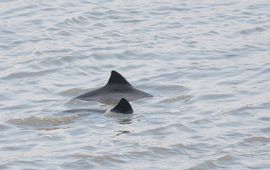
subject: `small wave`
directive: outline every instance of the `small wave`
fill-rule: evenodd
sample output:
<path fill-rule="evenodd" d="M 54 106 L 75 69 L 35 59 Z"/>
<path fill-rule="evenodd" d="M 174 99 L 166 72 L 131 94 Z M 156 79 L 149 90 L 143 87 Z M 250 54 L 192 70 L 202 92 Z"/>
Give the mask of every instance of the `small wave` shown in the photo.
<path fill-rule="evenodd" d="M 171 12 L 184 12 L 189 10 L 189 8 L 186 8 L 173 6 L 169 5 L 171 6 L 164 6 L 158 9 L 157 11 L 161 11 L 162 12 L 166 11 Z"/>
<path fill-rule="evenodd" d="M 152 129 L 145 130 L 141 132 L 139 132 L 133 135 L 143 136 L 152 135 L 152 134 L 161 135 L 165 135 L 165 136 L 170 134 L 174 132 L 176 128 L 179 132 L 180 130 L 183 134 L 184 132 L 189 133 L 194 133 L 195 131 L 191 128 L 179 123 L 180 124 L 174 124 L 165 126 Z"/>
<path fill-rule="evenodd" d="M 212 160 L 207 160 L 201 163 L 200 163 L 193 167 L 188 169 L 189 170 L 196 170 L 213 169 L 226 169 L 226 166 L 227 168 L 229 164 L 231 166 L 236 163 L 237 165 L 237 158 L 229 154 L 227 154 L 225 155 L 220 157 Z"/>
<path fill-rule="evenodd" d="M 5 131 L 9 129 L 10 129 L 10 127 L 4 124 L 0 124 L 0 131 Z"/>
<path fill-rule="evenodd" d="M 96 154 L 92 154 L 86 153 L 87 154 L 78 153 L 80 154 L 69 155 L 72 157 L 80 160 L 80 163 L 83 160 L 88 160 L 87 162 L 95 163 L 92 165 L 95 165 L 93 169 L 96 169 L 97 165 L 99 165 L 103 167 L 109 167 L 114 169 L 118 169 L 118 165 L 122 163 L 126 163 L 125 158 L 123 155 L 113 154 L 100 155 Z M 88 167 L 85 169 L 89 169 L 89 165 L 85 166 Z M 81 166 L 79 166 L 79 169 L 81 169 Z"/>
<path fill-rule="evenodd" d="M 233 94 L 208 94 L 206 95 L 202 95 L 196 98 L 198 99 L 195 100 L 203 100 L 203 101 L 216 100 L 214 101 L 220 100 L 224 101 L 225 100 L 233 100 L 234 96 Z"/>
<path fill-rule="evenodd" d="M 249 35 L 249 34 L 258 33 L 266 31 L 267 30 L 261 27 L 257 27 L 253 28 L 247 29 L 240 31 L 240 34 Z"/>
<path fill-rule="evenodd" d="M 32 71 L 28 71 L 14 72 L 7 75 L 1 78 L 8 80 L 14 79 L 18 79 L 19 77 L 19 79 L 23 78 L 39 76 L 43 76 L 47 74 L 55 72 L 58 69 L 49 69 L 51 70 L 36 71 L 37 72 Z"/>
<path fill-rule="evenodd" d="M 270 127 L 265 127 L 267 128 L 262 128 L 259 130 L 263 133 L 265 133 L 265 134 L 270 136 Z M 270 120 L 269 121 L 270 123 Z"/>
<path fill-rule="evenodd" d="M 77 16 L 79 17 L 75 17 L 67 19 L 63 22 L 65 25 L 70 25 L 68 26 L 77 25 L 88 24 L 88 22 L 87 18 L 86 18 L 82 16 Z"/>
<path fill-rule="evenodd" d="M 268 144 L 270 142 L 270 138 L 265 137 L 261 137 L 260 136 L 256 137 L 250 137 L 245 139 L 244 142 L 250 144 L 260 143 L 261 144 Z"/>
<path fill-rule="evenodd" d="M 192 95 L 181 95 L 183 96 L 178 96 L 162 100 L 161 103 L 167 103 L 182 102 L 186 102 L 190 101 L 193 97 Z"/>
<path fill-rule="evenodd" d="M 208 161 L 205 161 L 194 166 L 190 168 L 186 169 L 187 170 L 200 170 L 213 169 L 217 169 L 222 168 L 213 162 L 215 161 L 206 160 Z"/>
<path fill-rule="evenodd" d="M 38 127 L 36 128 L 45 127 L 49 127 L 54 126 L 65 125 L 73 122 L 79 118 L 79 115 L 68 115 L 70 116 L 52 117 L 37 116 L 33 116 L 26 118 L 17 118 L 9 119 L 8 122 L 9 123 L 19 126 L 32 127 Z"/>

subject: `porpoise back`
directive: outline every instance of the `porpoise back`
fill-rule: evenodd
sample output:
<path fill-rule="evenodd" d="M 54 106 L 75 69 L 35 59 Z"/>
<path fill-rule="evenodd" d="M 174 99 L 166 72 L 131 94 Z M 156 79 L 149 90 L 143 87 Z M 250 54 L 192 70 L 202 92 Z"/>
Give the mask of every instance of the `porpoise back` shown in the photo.
<path fill-rule="evenodd" d="M 129 102 L 124 98 L 122 98 L 117 105 L 110 110 L 112 112 L 117 113 L 128 114 L 132 114 L 133 112 L 133 110 Z"/>
<path fill-rule="evenodd" d="M 105 86 L 92 91 L 88 92 L 77 97 L 76 98 L 81 100 L 90 101 L 96 101 L 107 104 L 115 104 L 119 102 L 122 98 L 124 98 L 129 101 L 131 101 L 149 97 L 153 96 L 143 91 L 137 89 L 132 86 L 122 75 L 117 72 L 113 70 L 109 79 L 109 80 Z"/>

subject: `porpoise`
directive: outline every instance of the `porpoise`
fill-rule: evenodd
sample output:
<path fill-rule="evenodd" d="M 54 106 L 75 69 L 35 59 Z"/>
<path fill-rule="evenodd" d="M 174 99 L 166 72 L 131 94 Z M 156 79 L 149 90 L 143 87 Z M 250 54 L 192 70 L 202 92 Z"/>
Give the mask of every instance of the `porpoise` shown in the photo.
<path fill-rule="evenodd" d="M 89 112 L 104 113 L 106 114 L 104 115 L 110 115 L 127 114 L 131 114 L 133 113 L 133 109 L 129 102 L 124 98 L 122 98 L 118 103 L 111 108 L 109 109 L 104 110 L 102 109 L 76 109 L 63 111 L 63 113 L 69 113 L 84 112 L 84 114 L 79 114 L 82 115 L 89 115 Z"/>
<path fill-rule="evenodd" d="M 100 88 L 91 91 L 81 95 L 75 98 L 78 99 L 88 101 L 97 101 L 106 104 L 115 104 L 119 102 L 124 97 L 127 101 L 131 101 L 149 97 L 152 97 L 152 95 L 145 92 L 137 89 L 130 84 L 121 74 L 113 70 L 112 72 L 111 70 L 111 75 L 106 85 Z"/>
<path fill-rule="evenodd" d="M 129 102 L 124 98 L 122 98 L 117 105 L 113 107 L 113 108 L 108 111 L 116 113 L 128 114 L 132 114 L 133 112 L 133 110 Z"/>

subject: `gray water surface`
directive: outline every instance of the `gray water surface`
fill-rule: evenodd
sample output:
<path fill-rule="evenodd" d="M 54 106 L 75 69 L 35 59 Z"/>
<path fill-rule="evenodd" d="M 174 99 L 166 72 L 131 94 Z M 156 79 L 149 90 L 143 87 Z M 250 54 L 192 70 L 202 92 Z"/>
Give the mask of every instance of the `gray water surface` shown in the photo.
<path fill-rule="evenodd" d="M 33 0 L 1 0 L 0 6 L 0 169 L 64 169 L 176 169 L 195 170 L 218 169 L 270 169 L 270 49 L 270 4 L 269 0 L 247 1 L 212 1 L 142 0 L 132 1 L 112 0 L 80 0 L 76 1 L 66 0 L 51 1 Z M 106 84 L 111 70 L 116 70 L 125 76 L 135 87 L 154 95 L 156 97 L 135 101 L 131 103 L 135 112 L 133 116 L 105 116 L 102 112 L 86 111 L 62 112 L 66 110 L 81 109 L 96 109 L 105 110 L 111 107 L 95 102 L 83 102 L 71 100 L 76 96 Z"/>

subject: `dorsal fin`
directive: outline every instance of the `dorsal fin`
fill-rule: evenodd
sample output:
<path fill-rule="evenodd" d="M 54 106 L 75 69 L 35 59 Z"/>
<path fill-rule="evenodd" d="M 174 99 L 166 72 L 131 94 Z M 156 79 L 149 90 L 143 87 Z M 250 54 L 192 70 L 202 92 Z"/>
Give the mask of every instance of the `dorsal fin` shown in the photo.
<path fill-rule="evenodd" d="M 126 114 L 130 114 L 133 113 L 133 110 L 129 102 L 124 98 L 123 97 L 115 107 L 110 110 L 113 112 Z"/>
<path fill-rule="evenodd" d="M 118 84 L 122 84 L 131 85 L 121 74 L 113 70 L 111 71 L 111 75 L 107 84 L 108 85 L 114 83 Z"/>

